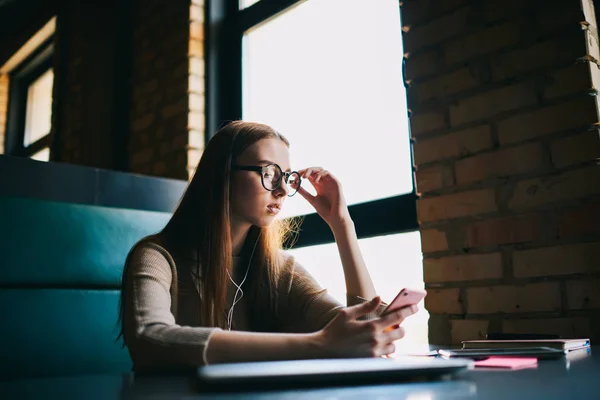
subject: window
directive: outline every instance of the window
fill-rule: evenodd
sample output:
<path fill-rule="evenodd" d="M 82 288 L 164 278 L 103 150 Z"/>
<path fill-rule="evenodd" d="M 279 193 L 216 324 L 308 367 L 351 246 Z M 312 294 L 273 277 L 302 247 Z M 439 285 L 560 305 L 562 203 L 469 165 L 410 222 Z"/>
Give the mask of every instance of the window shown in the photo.
<path fill-rule="evenodd" d="M 260 0 L 239 0 L 239 8 L 242 9 L 249 7 L 254 4 L 258 2 Z"/>
<path fill-rule="evenodd" d="M 361 249 L 378 293 L 389 303 L 402 287 L 423 287 L 422 256 L 417 220 L 405 90 L 402 73 L 403 55 L 399 4 L 393 0 L 307 0 L 303 1 L 281 0 L 233 0 L 229 5 L 215 0 L 208 4 L 213 30 L 208 32 L 207 109 L 207 125 L 211 134 L 224 121 L 240 118 L 267 123 L 290 139 L 292 169 L 318 164 L 330 170 L 343 182 L 345 196 L 356 227 Z M 345 303 L 345 288 L 341 264 L 333 236 L 326 225 L 300 195 L 287 200 L 282 217 L 305 215 L 299 240 L 290 252 L 341 302 Z M 427 313 L 421 304 L 421 313 L 406 322 L 409 332 L 404 344 L 427 343 Z M 339 18 L 341 9 L 345 18 Z"/>
<path fill-rule="evenodd" d="M 22 156 L 41 161 L 50 161 L 50 138 L 52 107 L 52 96 L 54 80 L 54 72 L 52 68 L 52 58 L 53 50 L 52 37 L 10 72 L 9 106 L 7 124 L 6 149 L 7 154 Z"/>

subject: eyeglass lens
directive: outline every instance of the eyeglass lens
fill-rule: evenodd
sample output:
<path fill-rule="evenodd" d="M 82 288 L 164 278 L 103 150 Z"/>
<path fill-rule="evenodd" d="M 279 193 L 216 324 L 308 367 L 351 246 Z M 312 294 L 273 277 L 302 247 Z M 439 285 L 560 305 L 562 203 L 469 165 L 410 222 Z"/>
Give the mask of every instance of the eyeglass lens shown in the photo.
<path fill-rule="evenodd" d="M 263 168 L 262 176 L 265 187 L 268 190 L 274 190 L 280 186 L 282 179 L 282 170 L 275 165 L 269 165 Z M 299 186 L 300 178 L 297 172 L 293 172 L 288 178 L 286 184 L 288 191 L 288 196 L 291 196 L 297 192 Z"/>

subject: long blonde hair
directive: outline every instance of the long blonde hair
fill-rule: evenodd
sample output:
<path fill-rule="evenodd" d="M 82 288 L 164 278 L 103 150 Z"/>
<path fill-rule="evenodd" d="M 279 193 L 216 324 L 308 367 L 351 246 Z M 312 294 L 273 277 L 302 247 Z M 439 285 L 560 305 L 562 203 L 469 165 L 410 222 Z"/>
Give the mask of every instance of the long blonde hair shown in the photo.
<path fill-rule="evenodd" d="M 208 143 L 195 172 L 172 217 L 160 234 L 169 244 L 169 250 L 195 252 L 197 261 L 194 273 L 201 279 L 202 299 L 200 310 L 200 325 L 226 328 L 226 309 L 228 282 L 227 271 L 231 271 L 232 261 L 230 187 L 231 167 L 244 150 L 261 139 L 272 138 L 281 139 L 289 148 L 289 142 L 285 137 L 267 125 L 241 121 L 234 121 L 221 128 Z M 277 315 L 277 286 L 282 259 L 279 251 L 290 234 L 296 233 L 300 220 L 296 219 L 275 220 L 268 228 L 252 226 L 244 244 L 241 255 L 243 261 L 247 264 L 249 255 L 256 244 L 250 266 L 245 293 L 248 297 L 249 311 L 256 318 L 249 318 L 253 323 L 252 330 L 271 330 L 273 326 L 257 326 L 257 321 L 268 320 L 260 317 L 262 309 L 252 308 L 258 305 L 268 305 L 273 314 Z M 121 319 L 124 313 L 121 305 Z"/>

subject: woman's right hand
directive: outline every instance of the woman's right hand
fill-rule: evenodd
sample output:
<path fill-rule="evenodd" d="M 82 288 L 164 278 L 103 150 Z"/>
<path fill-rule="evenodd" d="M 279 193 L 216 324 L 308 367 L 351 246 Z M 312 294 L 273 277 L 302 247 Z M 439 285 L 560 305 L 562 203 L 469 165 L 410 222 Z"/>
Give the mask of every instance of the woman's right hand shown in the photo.
<path fill-rule="evenodd" d="M 394 341 L 404 337 L 405 332 L 401 325 L 405 318 L 416 313 L 418 309 L 417 306 L 409 306 L 368 321 L 361 321 L 357 319 L 376 310 L 382 300 L 378 296 L 370 301 L 343 309 L 339 313 L 327 326 L 317 333 L 318 340 L 323 353 L 329 357 L 341 357 L 352 358 L 385 356 L 395 352 Z M 395 328 L 389 330 L 390 326 Z"/>

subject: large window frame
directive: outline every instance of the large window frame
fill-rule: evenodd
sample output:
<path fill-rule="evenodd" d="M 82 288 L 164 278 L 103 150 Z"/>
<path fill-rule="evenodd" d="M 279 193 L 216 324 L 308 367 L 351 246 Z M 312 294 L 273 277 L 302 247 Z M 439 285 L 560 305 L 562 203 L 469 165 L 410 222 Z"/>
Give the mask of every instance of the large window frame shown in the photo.
<path fill-rule="evenodd" d="M 30 157 L 46 148 L 51 149 L 51 136 L 49 132 L 39 139 L 32 143 L 26 146 L 24 145 L 27 107 L 28 92 L 30 85 L 45 73 L 53 68 L 54 41 L 54 37 L 52 36 L 42 44 L 26 59 L 16 68 L 10 72 L 9 80 L 10 84 L 9 89 L 6 138 L 5 139 L 5 153 L 10 155 L 26 157 Z"/>
<path fill-rule="evenodd" d="M 242 119 L 242 64 L 242 47 L 244 32 L 276 16 L 280 13 L 305 0 L 262 0 L 244 9 L 239 10 L 239 0 L 206 0 L 206 46 L 205 50 L 206 64 L 206 112 L 207 142 L 225 122 Z M 415 190 L 414 165 L 411 155 L 413 189 L 411 193 L 366 202 L 349 206 L 349 211 L 355 225 L 358 239 L 415 231 L 419 229 L 416 208 L 417 194 Z M 294 248 L 330 243 L 334 242 L 333 234 L 318 214 L 314 213 L 305 216 Z"/>

